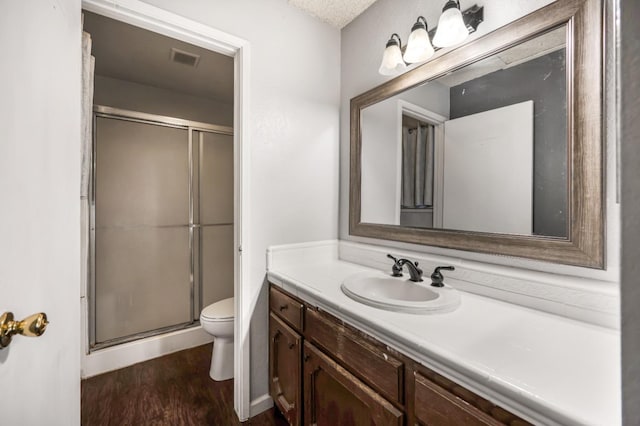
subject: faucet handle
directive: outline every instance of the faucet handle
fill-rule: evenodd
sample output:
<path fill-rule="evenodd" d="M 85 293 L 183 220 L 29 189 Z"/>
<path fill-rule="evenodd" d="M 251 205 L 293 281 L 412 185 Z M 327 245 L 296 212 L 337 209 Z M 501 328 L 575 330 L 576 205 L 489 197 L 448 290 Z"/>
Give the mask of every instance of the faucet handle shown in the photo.
<path fill-rule="evenodd" d="M 392 267 L 392 276 L 395 277 L 401 277 L 403 276 L 402 271 L 402 265 L 399 265 L 399 260 L 395 257 L 390 254 L 386 254 L 388 255 L 386 256 L 394 261 L 394 263 Z"/>
<path fill-rule="evenodd" d="M 444 286 L 443 282 L 444 278 L 440 271 L 441 270 L 449 270 L 453 271 L 456 269 L 452 266 L 439 266 L 434 269 L 434 271 L 431 276 L 432 283 L 431 286 L 438 287 L 442 287 Z"/>

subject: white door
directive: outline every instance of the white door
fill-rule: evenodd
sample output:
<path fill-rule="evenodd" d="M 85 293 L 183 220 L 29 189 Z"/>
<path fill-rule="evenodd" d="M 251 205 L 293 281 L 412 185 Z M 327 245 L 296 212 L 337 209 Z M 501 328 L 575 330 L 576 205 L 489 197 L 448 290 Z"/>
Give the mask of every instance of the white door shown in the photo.
<path fill-rule="evenodd" d="M 533 100 L 521 103 L 463 117 L 445 122 L 443 212 L 443 228 L 450 229 L 497 233 L 532 234 L 533 152 Z"/>
<path fill-rule="evenodd" d="M 0 43 L 3 58 L 0 63 L 0 309 L 12 311 L 19 320 L 35 312 L 45 312 L 51 321 L 44 335 L 38 338 L 15 336 L 11 345 L 0 351 L 0 381 L 2 388 L 0 399 L 0 424 L 25 426 L 50 425 L 75 425 L 80 423 L 80 95 L 81 88 L 80 69 L 81 6 L 79 0 L 42 0 L 24 1 L 13 0 L 0 2 Z"/>

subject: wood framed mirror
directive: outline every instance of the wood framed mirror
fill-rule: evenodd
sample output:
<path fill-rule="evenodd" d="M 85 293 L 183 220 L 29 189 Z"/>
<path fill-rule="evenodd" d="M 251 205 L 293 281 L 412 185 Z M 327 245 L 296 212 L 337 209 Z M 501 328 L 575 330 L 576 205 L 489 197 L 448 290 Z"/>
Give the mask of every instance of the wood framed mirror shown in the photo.
<path fill-rule="evenodd" d="M 604 168 L 602 128 L 602 32 L 602 4 L 600 0 L 559 0 L 484 36 L 438 56 L 425 64 L 351 99 L 350 235 L 525 258 L 593 268 L 604 269 Z"/>

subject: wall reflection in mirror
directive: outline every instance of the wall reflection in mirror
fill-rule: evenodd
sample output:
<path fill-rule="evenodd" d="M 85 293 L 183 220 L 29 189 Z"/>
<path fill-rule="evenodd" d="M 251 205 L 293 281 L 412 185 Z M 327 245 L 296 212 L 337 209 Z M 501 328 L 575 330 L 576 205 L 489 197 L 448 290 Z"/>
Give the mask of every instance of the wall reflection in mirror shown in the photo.
<path fill-rule="evenodd" d="M 568 233 L 567 110 L 566 26 L 556 29 L 363 109 L 361 113 L 361 130 L 362 140 L 361 221 L 368 223 L 507 234 L 534 235 L 566 238 Z"/>

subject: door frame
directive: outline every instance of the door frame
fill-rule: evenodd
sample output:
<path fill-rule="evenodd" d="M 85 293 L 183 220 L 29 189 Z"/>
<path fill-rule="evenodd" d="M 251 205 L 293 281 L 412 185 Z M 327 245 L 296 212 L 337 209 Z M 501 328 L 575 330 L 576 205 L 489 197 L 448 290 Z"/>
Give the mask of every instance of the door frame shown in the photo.
<path fill-rule="evenodd" d="M 434 126 L 434 147 L 433 210 L 433 228 L 442 228 L 443 218 L 443 179 L 444 173 L 443 169 L 444 161 L 444 123 L 449 119 L 442 115 L 426 109 L 420 106 L 401 99 L 397 101 L 396 124 L 397 129 L 396 133 L 397 137 L 396 143 L 397 147 L 396 205 L 397 207 L 397 224 L 400 225 L 400 221 L 402 192 L 402 174 L 403 130 L 403 114 Z"/>
<path fill-rule="evenodd" d="M 250 342 L 249 335 L 250 317 L 249 306 L 250 302 L 248 281 L 250 260 L 248 247 L 249 225 L 249 177 L 250 165 L 249 149 L 250 143 L 248 126 L 249 118 L 250 48 L 248 41 L 227 33 L 137 0 L 82 0 L 82 9 L 120 21 L 195 45 L 234 58 L 234 196 L 235 209 L 234 214 L 234 295 L 235 299 L 234 348 L 234 408 L 240 420 L 244 421 L 250 417 Z"/>

